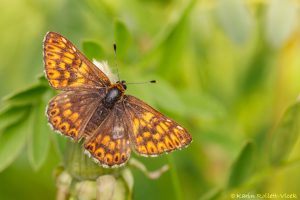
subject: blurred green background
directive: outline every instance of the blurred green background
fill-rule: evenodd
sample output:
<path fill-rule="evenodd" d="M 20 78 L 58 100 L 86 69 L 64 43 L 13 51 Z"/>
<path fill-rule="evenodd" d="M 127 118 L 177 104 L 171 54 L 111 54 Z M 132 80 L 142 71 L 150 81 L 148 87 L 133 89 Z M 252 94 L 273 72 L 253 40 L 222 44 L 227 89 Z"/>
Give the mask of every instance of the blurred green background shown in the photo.
<path fill-rule="evenodd" d="M 137 0 L 130 1 L 90 0 L 0 0 L 0 97 L 25 89 L 37 82 L 37 76 L 43 72 L 42 49 L 43 38 L 47 31 L 54 31 L 63 35 L 86 53 L 100 60 L 107 60 L 113 71 L 116 71 L 114 55 L 112 45 L 115 41 L 118 47 L 117 60 L 121 78 L 130 82 L 135 82 L 156 79 L 158 83 L 149 85 L 130 85 L 127 93 L 135 95 L 174 119 L 188 129 L 193 137 L 193 143 L 186 149 L 156 158 L 144 158 L 133 155 L 151 170 L 155 170 L 168 162 L 172 168 L 157 180 L 150 180 L 138 170 L 132 169 L 135 183 L 133 193 L 135 199 L 232 199 L 230 194 L 260 194 L 271 193 L 300 195 L 300 143 L 298 139 L 300 110 L 297 99 L 300 91 L 300 1 L 294 0 Z M 40 138 L 24 128 L 14 129 L 21 120 L 14 115 L 10 120 L 5 110 L 0 115 L 0 199 L 54 199 L 56 191 L 53 171 L 62 161 L 62 156 L 57 150 L 56 139 L 63 143 L 65 139 L 49 131 Z M 36 116 L 44 117 L 43 105 Z M 26 105 L 31 105 L 31 100 L 26 99 Z M 37 137 L 39 142 L 32 142 L 33 137 Z M 30 109 L 38 107 L 35 102 Z M 39 123 L 46 124 L 39 117 Z M 9 103 L 2 101 L 3 107 Z M 17 105 L 24 110 L 22 103 Z"/>

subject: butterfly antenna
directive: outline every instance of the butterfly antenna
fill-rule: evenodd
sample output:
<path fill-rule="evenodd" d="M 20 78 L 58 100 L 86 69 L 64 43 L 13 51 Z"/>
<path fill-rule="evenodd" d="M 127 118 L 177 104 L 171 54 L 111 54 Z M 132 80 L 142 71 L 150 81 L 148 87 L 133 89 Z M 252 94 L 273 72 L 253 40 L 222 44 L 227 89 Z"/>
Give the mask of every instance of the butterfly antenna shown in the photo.
<path fill-rule="evenodd" d="M 117 71 L 118 81 L 120 81 L 119 70 L 118 72 L 117 58 L 117 51 L 116 53 L 117 49 L 116 43 L 113 44 L 115 59 L 115 64 Z"/>
<path fill-rule="evenodd" d="M 136 82 L 126 83 L 127 85 L 130 84 L 143 84 L 152 83 L 156 83 L 156 80 L 149 80 L 151 81 L 140 82 Z"/>

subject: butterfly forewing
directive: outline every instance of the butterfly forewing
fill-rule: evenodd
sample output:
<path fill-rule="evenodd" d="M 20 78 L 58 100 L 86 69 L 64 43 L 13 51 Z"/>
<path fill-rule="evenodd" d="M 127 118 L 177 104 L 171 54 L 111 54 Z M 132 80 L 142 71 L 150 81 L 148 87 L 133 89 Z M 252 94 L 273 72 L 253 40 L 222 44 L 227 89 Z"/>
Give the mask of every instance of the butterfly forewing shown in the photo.
<path fill-rule="evenodd" d="M 108 86 L 111 84 L 107 76 L 83 55 L 71 42 L 59 34 L 54 32 L 50 32 L 45 36 L 44 45 L 44 54 L 45 72 L 50 85 L 56 89 L 65 90 L 73 90 L 92 89 L 96 89 L 101 87 Z"/>
<path fill-rule="evenodd" d="M 130 142 L 128 136 L 128 132 L 130 131 L 130 127 L 125 114 L 124 109 L 121 104 L 117 104 L 111 111 L 102 123 L 98 127 L 89 138 L 86 139 L 84 147 L 89 153 L 92 156 L 103 166 L 111 167 L 115 167 L 120 166 L 126 163 L 130 156 Z M 103 108 L 104 110 L 107 108 Z M 102 118 L 101 116 L 98 118 Z"/>
<path fill-rule="evenodd" d="M 130 95 L 126 95 L 124 98 L 124 103 L 126 112 L 131 122 L 131 126 L 132 130 L 129 132 L 130 140 L 133 145 L 136 152 L 141 155 L 146 156 L 156 156 L 165 152 L 169 152 L 187 146 L 192 140 L 190 134 L 182 127 L 174 121 L 166 117 L 142 101 Z"/>
<path fill-rule="evenodd" d="M 59 132 L 76 140 L 80 139 L 83 135 L 84 130 L 86 125 L 90 119 L 101 99 L 101 95 L 99 93 L 95 93 L 88 91 L 66 91 L 56 96 L 50 101 L 48 105 L 47 111 L 48 120 L 54 130 L 59 131 Z"/>

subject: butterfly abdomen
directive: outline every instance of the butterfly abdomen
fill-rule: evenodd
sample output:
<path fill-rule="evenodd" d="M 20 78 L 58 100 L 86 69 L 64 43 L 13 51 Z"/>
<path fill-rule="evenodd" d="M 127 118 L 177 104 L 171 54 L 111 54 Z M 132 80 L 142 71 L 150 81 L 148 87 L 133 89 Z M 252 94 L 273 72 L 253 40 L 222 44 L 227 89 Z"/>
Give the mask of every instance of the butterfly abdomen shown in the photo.
<path fill-rule="evenodd" d="M 108 89 L 108 91 L 106 95 L 103 99 L 103 102 L 102 102 L 104 106 L 105 107 L 110 109 L 113 108 L 113 107 L 117 101 L 119 101 L 123 95 L 125 90 L 121 84 L 118 83 L 113 85 Z"/>

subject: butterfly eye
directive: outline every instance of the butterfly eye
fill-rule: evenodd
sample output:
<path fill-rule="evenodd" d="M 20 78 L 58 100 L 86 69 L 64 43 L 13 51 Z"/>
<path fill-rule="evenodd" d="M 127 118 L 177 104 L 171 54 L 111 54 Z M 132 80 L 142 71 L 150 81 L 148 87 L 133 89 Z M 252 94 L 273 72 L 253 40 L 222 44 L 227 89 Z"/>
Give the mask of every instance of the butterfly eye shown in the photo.
<path fill-rule="evenodd" d="M 125 80 L 122 80 L 121 83 L 124 89 L 126 90 L 127 89 L 126 82 Z"/>

